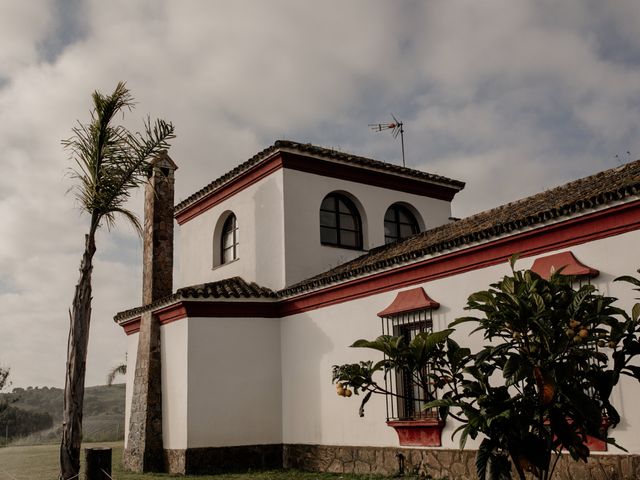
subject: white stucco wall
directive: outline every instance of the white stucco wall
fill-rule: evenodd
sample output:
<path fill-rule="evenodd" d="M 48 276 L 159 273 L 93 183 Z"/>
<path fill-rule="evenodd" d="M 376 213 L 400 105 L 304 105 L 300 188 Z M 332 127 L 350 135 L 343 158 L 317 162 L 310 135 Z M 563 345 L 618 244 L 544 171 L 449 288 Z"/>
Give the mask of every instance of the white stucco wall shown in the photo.
<path fill-rule="evenodd" d="M 188 323 L 184 321 L 171 323 L 161 326 L 161 358 L 162 368 L 161 379 L 162 395 L 163 441 L 165 449 L 185 449 L 187 444 L 187 397 L 188 393 L 187 376 L 187 355 Z M 137 353 L 139 333 L 135 333 L 127 336 L 127 363 L 125 405 L 125 447 L 127 446 L 130 423 L 130 418 Z"/>
<path fill-rule="evenodd" d="M 282 170 L 278 170 L 225 200 L 182 225 L 178 225 L 177 260 L 177 269 L 174 288 L 198 284 L 238 276 L 266 287 L 277 289 L 284 287 L 284 250 L 283 179 Z M 214 230 L 220 218 L 228 211 L 233 212 L 237 217 L 239 246 L 238 260 L 220 266 L 218 258 L 214 259 Z"/>
<path fill-rule="evenodd" d="M 282 432 L 280 348 L 280 325 L 278 319 L 255 318 L 189 318 L 188 419 L 188 444 L 189 448 L 282 443 Z"/>
<path fill-rule="evenodd" d="M 393 203 L 402 202 L 409 204 L 417 211 L 422 229 L 430 229 L 448 222 L 451 212 L 450 202 L 373 186 L 316 175 L 285 168 L 274 172 L 247 188 L 235 194 L 178 227 L 176 257 L 177 273 L 175 283 L 176 288 L 238 276 L 270 288 L 279 289 L 305 279 L 363 254 L 370 248 L 384 244 L 384 213 Z M 360 208 L 363 222 L 364 250 L 352 250 L 320 245 L 319 211 L 320 205 L 326 195 L 334 191 L 347 192 Z M 214 243 L 215 228 L 227 212 L 234 212 L 238 221 L 239 260 L 220 266 Z"/>
<path fill-rule="evenodd" d="M 189 327 L 188 322 L 184 321 L 166 324 L 161 326 L 162 398 L 163 433 L 164 449 L 182 449 L 187 448 L 187 410 L 188 388 L 187 380 L 188 376 L 188 350 Z"/>
<path fill-rule="evenodd" d="M 416 209 L 423 222 L 422 229 L 429 229 L 447 223 L 451 214 L 450 202 L 354 182 L 331 178 L 289 169 L 284 169 L 285 218 L 284 223 L 286 262 L 286 284 L 291 285 L 362 255 L 365 251 L 345 249 L 320 245 L 319 211 L 322 201 L 327 194 L 336 191 L 349 193 L 362 208 L 361 214 L 363 222 L 363 242 L 365 250 L 384 244 L 384 216 L 387 210 L 393 203 L 400 202 L 408 203 Z"/>
<path fill-rule="evenodd" d="M 361 398 L 354 396 L 348 399 L 337 396 L 331 381 L 331 365 L 377 358 L 375 352 L 364 349 L 353 349 L 348 346 L 359 338 L 373 339 L 381 333 L 380 321 L 376 314 L 392 302 L 397 290 L 303 313 L 282 319 L 282 357 L 283 443 L 346 445 L 399 446 L 395 432 L 385 424 L 385 405 L 383 396 L 375 396 L 368 404 L 364 418 L 359 418 L 357 413 Z M 640 232 L 637 231 L 539 255 L 544 256 L 570 249 L 581 262 L 599 270 L 600 276 L 592 281 L 602 292 L 620 298 L 619 305 L 628 309 L 634 303 L 632 290 L 627 284 L 611 283 L 616 276 L 633 273 L 640 265 Z M 489 285 L 509 272 L 507 263 L 409 287 L 422 286 L 431 297 L 441 303 L 441 308 L 434 313 L 434 330 L 443 329 L 456 318 L 465 314 L 463 310 L 468 295 Z M 640 396 L 640 387 L 637 382 L 625 380 L 614 392 L 613 401 L 624 421 L 609 434 L 633 453 L 640 453 L 640 414 L 634 406 Z M 454 339 L 476 351 L 483 345 L 481 335 L 468 336 L 472 325 L 460 325 Z M 450 418 L 442 435 L 443 448 L 458 448 L 458 437 L 451 441 L 451 434 L 458 425 Z M 535 257 L 519 260 L 517 268 L 529 268 Z M 466 448 L 473 448 L 477 443 L 469 441 Z M 611 447 L 608 453 L 623 453 Z"/>

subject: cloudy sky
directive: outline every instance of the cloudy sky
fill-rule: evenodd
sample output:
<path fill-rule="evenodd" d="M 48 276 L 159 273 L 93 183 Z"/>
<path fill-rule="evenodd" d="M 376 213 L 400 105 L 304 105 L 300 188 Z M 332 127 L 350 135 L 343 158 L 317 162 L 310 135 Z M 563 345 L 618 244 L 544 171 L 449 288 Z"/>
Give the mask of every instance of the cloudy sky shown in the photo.
<path fill-rule="evenodd" d="M 320 1 L 72 0 L 0 0 L 0 268 L 0 365 L 9 366 L 14 386 L 41 385 L 62 386 L 70 305 L 87 223 L 70 194 L 69 160 L 59 141 L 68 137 L 75 121 L 88 119 L 91 91 L 111 92 L 119 80 L 125 80 L 139 104 L 126 123 L 137 129 L 144 114 L 173 121 L 178 135 L 170 153 L 180 167 L 177 178 L 178 201 L 279 138 L 307 142 L 400 163 L 400 146 L 389 134 L 371 133 L 366 124 L 388 121 L 392 112 L 405 122 L 408 166 L 464 180 L 468 186 L 454 202 L 454 216 L 464 216 L 640 157 L 640 3 L 636 1 L 422 1 L 328 0 Z M 94 302 L 87 385 L 102 384 L 109 368 L 125 360 L 125 336 L 112 320 L 114 312 L 140 304 L 141 242 L 124 223 L 120 229 L 100 233 L 95 267 Z M 133 199 L 130 208 L 141 211 L 140 196 Z"/>

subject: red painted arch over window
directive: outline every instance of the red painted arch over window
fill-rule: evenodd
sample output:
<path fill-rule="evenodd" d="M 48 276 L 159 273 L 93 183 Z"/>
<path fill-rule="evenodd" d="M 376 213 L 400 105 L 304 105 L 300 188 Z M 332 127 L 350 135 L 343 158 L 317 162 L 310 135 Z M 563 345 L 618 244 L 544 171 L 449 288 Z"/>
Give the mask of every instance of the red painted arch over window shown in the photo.
<path fill-rule="evenodd" d="M 559 253 L 536 259 L 532 265 L 531 270 L 547 280 L 555 272 L 562 268 L 561 274 L 569 276 L 587 276 L 591 278 L 595 277 L 599 274 L 598 270 L 585 265 L 578 261 L 571 251 Z"/>

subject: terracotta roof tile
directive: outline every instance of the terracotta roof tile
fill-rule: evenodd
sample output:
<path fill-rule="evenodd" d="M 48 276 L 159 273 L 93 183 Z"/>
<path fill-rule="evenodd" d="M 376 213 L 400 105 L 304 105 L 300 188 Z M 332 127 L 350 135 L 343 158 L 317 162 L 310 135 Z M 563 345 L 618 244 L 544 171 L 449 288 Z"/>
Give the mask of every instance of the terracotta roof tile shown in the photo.
<path fill-rule="evenodd" d="M 178 289 L 176 293 L 183 298 L 274 298 L 277 296 L 275 292 L 267 288 L 260 286 L 253 282 L 249 283 L 244 280 L 240 277 L 233 277 L 228 279 L 186 287 Z"/>
<path fill-rule="evenodd" d="M 113 320 L 117 321 L 134 317 L 144 312 L 178 300 L 192 298 L 246 298 L 267 299 L 284 298 L 378 271 L 450 249 L 463 247 L 473 242 L 491 239 L 529 227 L 534 227 L 551 220 L 560 220 L 573 214 L 579 214 L 593 208 L 640 196 L 640 164 L 639 160 L 540 193 L 412 236 L 398 242 L 372 249 L 367 254 L 292 286 L 276 292 L 253 283 L 249 283 L 239 277 L 182 288 L 172 295 L 151 304 L 118 313 Z"/>
<path fill-rule="evenodd" d="M 464 182 L 437 175 L 368 158 L 354 155 L 310 144 L 306 144 L 285 140 L 277 140 L 273 145 L 263 150 L 225 174 L 221 176 L 176 205 L 174 210 L 176 214 L 186 208 L 211 192 L 263 161 L 279 150 L 295 151 L 302 154 L 314 155 L 358 166 L 369 168 L 394 174 L 402 175 L 425 181 L 441 184 L 460 190 L 466 186 Z"/>
<path fill-rule="evenodd" d="M 447 249 L 462 247 L 472 242 L 486 240 L 527 227 L 534 226 L 549 220 L 557 219 L 595 207 L 627 198 L 640 195 L 640 160 L 638 160 L 540 193 L 415 235 L 395 243 L 372 249 L 367 254 L 278 292 L 282 296 L 290 296 L 358 276 L 367 274 L 428 255 L 439 253 Z"/>
<path fill-rule="evenodd" d="M 277 297 L 277 293 L 267 288 L 260 286 L 253 282 L 247 282 L 240 277 L 233 277 L 227 279 L 181 288 L 171 295 L 158 300 L 157 301 L 147 305 L 126 310 L 115 315 L 114 321 L 118 321 L 137 316 L 145 312 L 179 300 L 204 298 L 203 299 L 231 298 L 256 299 L 268 299 Z"/>

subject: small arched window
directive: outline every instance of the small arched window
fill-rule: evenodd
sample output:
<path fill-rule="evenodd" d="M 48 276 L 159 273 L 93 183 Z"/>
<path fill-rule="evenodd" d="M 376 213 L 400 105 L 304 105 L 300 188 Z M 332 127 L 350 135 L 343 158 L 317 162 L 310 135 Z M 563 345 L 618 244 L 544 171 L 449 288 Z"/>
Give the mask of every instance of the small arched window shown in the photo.
<path fill-rule="evenodd" d="M 384 218 L 385 244 L 388 244 L 417 233 L 420 231 L 418 222 L 414 214 L 405 206 L 396 203 L 390 206 L 387 211 Z"/>
<path fill-rule="evenodd" d="M 325 197 L 321 205 L 320 212 L 320 224 L 321 244 L 356 249 L 362 249 L 362 223 L 357 209 L 353 202 L 345 196 L 337 193 L 331 193 Z"/>
<path fill-rule="evenodd" d="M 226 219 L 222 229 L 221 236 L 220 253 L 221 251 L 220 263 L 223 264 L 228 263 L 238 258 L 238 227 L 236 218 L 234 214 L 230 214 L 227 219 Z"/>

